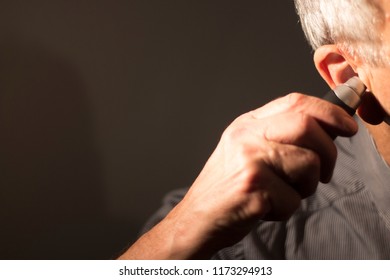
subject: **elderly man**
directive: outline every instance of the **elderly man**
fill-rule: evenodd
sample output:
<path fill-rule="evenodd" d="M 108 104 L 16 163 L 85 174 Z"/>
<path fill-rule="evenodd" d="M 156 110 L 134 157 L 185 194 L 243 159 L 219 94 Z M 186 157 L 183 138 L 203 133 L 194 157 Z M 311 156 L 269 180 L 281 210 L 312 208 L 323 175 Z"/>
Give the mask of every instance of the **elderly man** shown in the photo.
<path fill-rule="evenodd" d="M 318 71 L 331 88 L 343 83 L 352 77 L 358 77 L 368 88 L 358 112 L 360 117 L 351 117 L 339 107 L 321 99 L 296 93 L 283 97 L 239 117 L 223 133 L 220 142 L 188 192 L 178 191 L 166 199 L 166 204 L 150 222 L 155 225 L 124 253 L 120 258 L 141 259 L 176 259 L 199 258 L 248 259 L 390 259 L 390 170 L 388 164 L 390 160 L 390 1 L 386 0 L 294 0 L 305 34 L 315 50 L 314 60 Z"/>

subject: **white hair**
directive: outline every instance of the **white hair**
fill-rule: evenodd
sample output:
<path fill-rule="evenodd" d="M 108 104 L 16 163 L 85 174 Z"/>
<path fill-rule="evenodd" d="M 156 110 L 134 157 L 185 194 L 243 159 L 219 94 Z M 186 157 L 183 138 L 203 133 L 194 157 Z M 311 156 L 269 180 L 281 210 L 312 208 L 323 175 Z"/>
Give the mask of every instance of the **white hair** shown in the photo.
<path fill-rule="evenodd" d="M 305 34 L 309 42 L 314 50 L 323 45 L 330 44 L 334 44 L 338 45 L 340 49 L 355 57 L 359 58 L 366 63 L 377 65 L 384 63 L 384 49 L 382 45 L 382 32 L 385 22 L 385 14 L 377 0 L 294 0 L 297 12 L 300 17 L 300 21 Z"/>

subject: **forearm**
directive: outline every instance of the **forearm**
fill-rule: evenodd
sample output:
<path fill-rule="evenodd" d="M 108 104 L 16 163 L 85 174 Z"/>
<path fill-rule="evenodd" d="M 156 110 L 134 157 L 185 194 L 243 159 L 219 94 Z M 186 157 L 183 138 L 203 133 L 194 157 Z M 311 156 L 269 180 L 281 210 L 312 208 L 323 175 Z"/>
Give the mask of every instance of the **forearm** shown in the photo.
<path fill-rule="evenodd" d="M 118 259 L 148 260 L 153 259 L 208 259 L 222 246 L 217 246 L 217 243 L 206 238 L 207 234 L 201 230 L 206 227 L 201 225 L 201 221 L 187 217 L 181 217 L 180 210 L 176 208 L 181 208 L 180 205 L 171 211 L 168 216 L 150 230 L 140 237 L 126 252 L 121 255 Z"/>
<path fill-rule="evenodd" d="M 119 257 L 119 259 L 147 260 L 154 259 L 175 259 L 178 254 L 174 251 L 181 251 L 178 249 L 176 249 L 172 246 L 174 238 L 170 234 L 166 234 L 164 228 L 165 228 L 164 221 L 163 221 L 157 225 L 138 239 L 124 254 Z"/>

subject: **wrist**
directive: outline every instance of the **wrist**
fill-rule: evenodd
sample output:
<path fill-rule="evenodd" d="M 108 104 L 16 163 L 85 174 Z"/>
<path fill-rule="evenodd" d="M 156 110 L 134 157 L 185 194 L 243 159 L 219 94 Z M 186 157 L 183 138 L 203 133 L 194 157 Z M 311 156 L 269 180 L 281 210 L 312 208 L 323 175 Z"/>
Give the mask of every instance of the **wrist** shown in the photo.
<path fill-rule="evenodd" d="M 210 237 L 204 229 L 206 228 L 202 220 L 189 217 L 188 212 L 184 212 L 181 216 L 180 205 L 171 211 L 163 220 L 142 236 L 122 255 L 117 259 L 136 259 L 140 260 L 153 259 L 205 259 L 209 258 L 218 250 L 211 241 Z"/>

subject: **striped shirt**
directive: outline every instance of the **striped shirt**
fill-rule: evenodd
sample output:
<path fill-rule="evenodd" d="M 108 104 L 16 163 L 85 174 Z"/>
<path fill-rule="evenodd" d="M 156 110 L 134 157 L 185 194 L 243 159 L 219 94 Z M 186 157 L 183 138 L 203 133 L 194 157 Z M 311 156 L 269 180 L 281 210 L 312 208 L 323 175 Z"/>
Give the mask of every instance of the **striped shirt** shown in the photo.
<path fill-rule="evenodd" d="M 235 245 L 221 250 L 214 255 L 213 259 L 390 259 L 390 171 L 389 167 L 379 154 L 371 137 L 361 120 L 357 119 L 359 126 L 359 132 L 353 138 L 346 138 L 338 137 L 335 141 L 338 148 L 338 157 L 333 177 L 329 184 L 319 184 L 316 193 L 312 196 L 302 201 L 301 206 L 289 220 L 281 222 L 260 221 L 247 236 Z M 183 189 L 170 193 L 164 200 L 163 206 L 151 219 L 146 225 L 146 229 L 158 222 L 180 201 L 187 191 Z"/>

